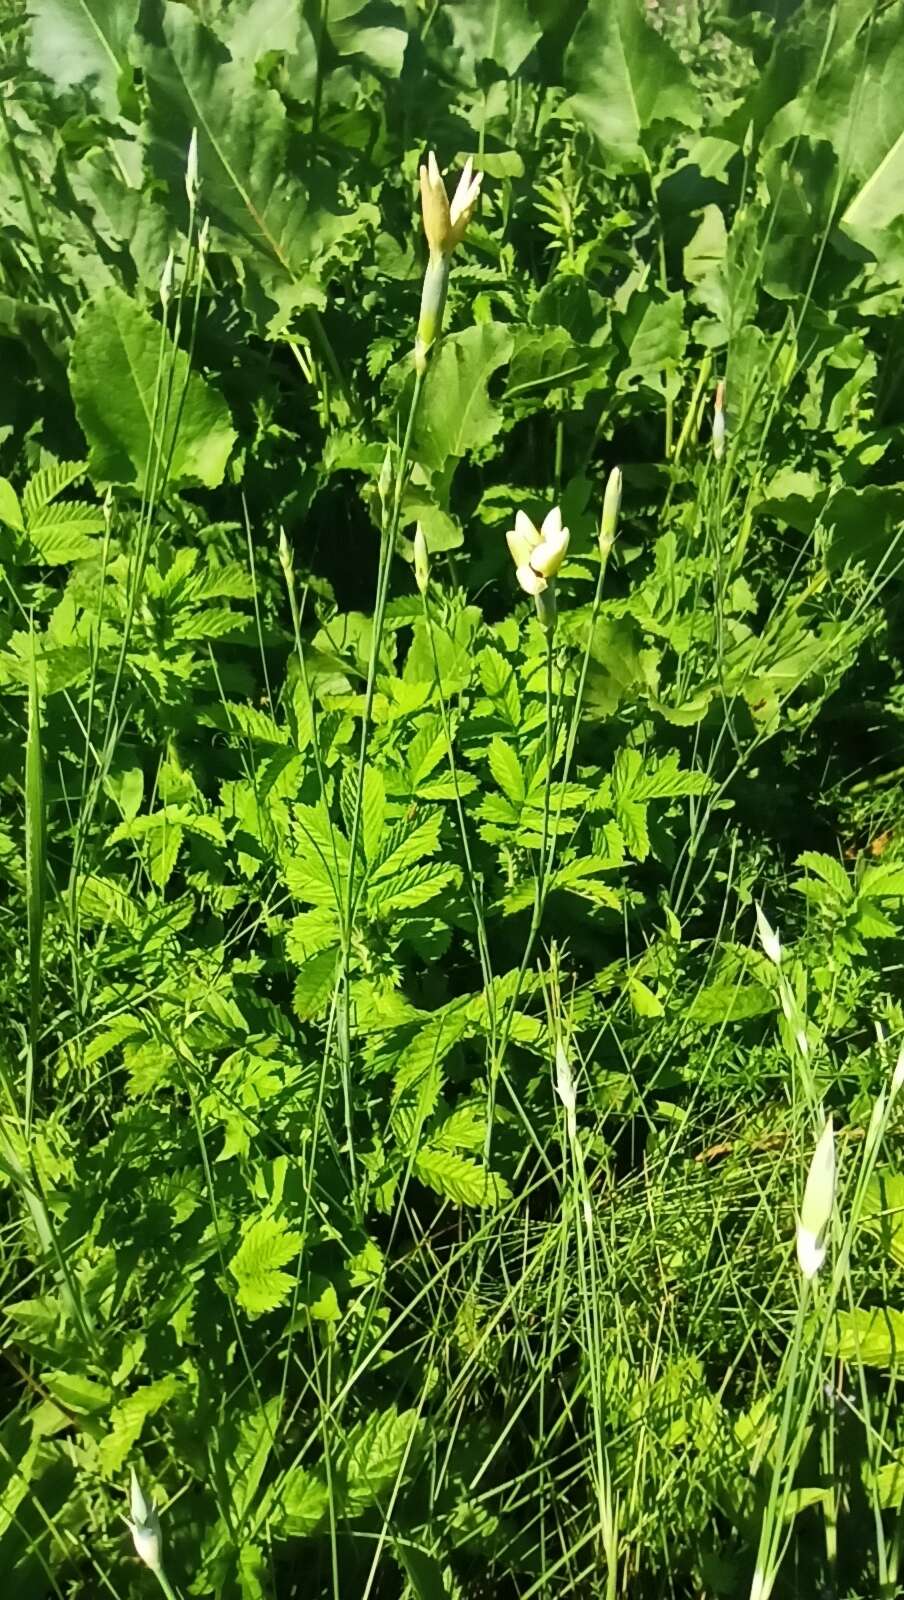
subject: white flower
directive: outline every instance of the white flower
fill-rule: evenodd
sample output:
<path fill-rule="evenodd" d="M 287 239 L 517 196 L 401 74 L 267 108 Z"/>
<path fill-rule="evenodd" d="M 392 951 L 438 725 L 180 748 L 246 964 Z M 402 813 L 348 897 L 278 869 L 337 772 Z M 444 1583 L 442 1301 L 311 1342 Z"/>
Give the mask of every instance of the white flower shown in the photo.
<path fill-rule="evenodd" d="M 560 508 L 556 505 L 547 514 L 538 530 L 524 512 L 519 510 L 516 514 L 514 529 L 507 532 L 506 537 L 509 549 L 516 567 L 516 575 L 522 588 L 531 595 L 542 593 L 546 586 L 546 581 L 556 576 L 567 552 L 570 537 L 568 529 L 563 527 Z"/>
<path fill-rule="evenodd" d="M 423 222 L 429 248 L 432 254 L 449 255 L 463 237 L 472 216 L 482 181 L 482 174 L 474 174 L 471 158 L 467 160 L 461 175 L 450 207 L 445 185 L 434 153 L 430 151 L 426 167 L 422 165 L 419 172 Z"/>

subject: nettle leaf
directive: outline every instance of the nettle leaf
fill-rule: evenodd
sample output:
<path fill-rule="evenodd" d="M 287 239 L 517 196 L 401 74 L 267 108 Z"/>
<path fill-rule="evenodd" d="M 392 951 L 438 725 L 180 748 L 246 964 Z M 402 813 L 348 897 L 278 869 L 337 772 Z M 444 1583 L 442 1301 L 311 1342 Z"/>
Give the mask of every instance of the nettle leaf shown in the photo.
<path fill-rule="evenodd" d="M 663 35 L 647 21 L 640 0 L 588 0 L 567 51 L 565 64 L 566 82 L 576 91 L 566 103 L 568 109 L 592 131 L 606 155 L 624 171 L 642 169 L 646 163 L 645 150 L 658 123 L 664 136 L 671 125 L 694 128 L 700 124 L 700 106 L 689 72 Z"/>
<path fill-rule="evenodd" d="M 792 886 L 802 892 L 817 890 L 812 897 L 824 903 L 846 905 L 854 899 L 854 890 L 850 879 L 842 864 L 834 858 L 817 851 L 804 851 L 797 857 L 796 864 L 815 876 L 819 881 L 816 885 L 806 879 L 798 880 Z"/>
<path fill-rule="evenodd" d="M 482 1164 L 453 1150 L 428 1145 L 417 1153 L 413 1169 L 420 1180 L 439 1194 L 459 1206 L 482 1205 L 500 1201 L 509 1197 L 508 1187 L 499 1176 L 489 1173 Z"/>
<path fill-rule="evenodd" d="M 138 0 L 29 0 L 30 41 L 28 54 L 31 66 L 51 80 L 58 91 L 67 91 L 78 85 L 85 87 L 107 120 L 116 121 L 120 111 L 119 83 L 130 74 L 128 49 L 137 18 Z"/>
<path fill-rule="evenodd" d="M 83 478 L 87 470 L 87 464 L 80 461 L 58 461 L 42 468 L 32 476 L 23 493 L 22 504 L 27 520 L 32 521 L 41 510 L 46 507 L 68 488 Z"/>
<path fill-rule="evenodd" d="M 289 1228 L 285 1220 L 266 1212 L 246 1225 L 240 1245 L 228 1264 L 229 1270 L 237 1283 L 237 1302 L 253 1317 L 273 1310 L 287 1301 L 295 1286 L 295 1277 L 282 1269 L 299 1254 L 303 1243 L 302 1236 Z"/>
<path fill-rule="evenodd" d="M 488 385 L 493 373 L 509 360 L 513 343 L 512 329 L 504 323 L 484 322 L 446 338 L 427 372 L 415 434 L 415 455 L 422 465 L 432 472 L 440 472 L 451 458 L 460 458 L 469 450 L 483 447 L 492 443 L 504 416 L 489 398 Z"/>
<path fill-rule="evenodd" d="M 167 1376 L 140 1388 L 112 1409 L 110 1417 L 110 1431 L 100 1444 L 100 1457 L 105 1470 L 112 1475 L 119 1472 L 142 1432 L 146 1419 L 161 1409 L 177 1392 L 180 1386 L 176 1376 Z"/>
<path fill-rule="evenodd" d="M 407 1466 L 413 1462 L 419 1432 L 417 1411 L 411 1410 L 398 1413 L 394 1407 L 375 1413 L 353 1429 L 348 1438 L 341 1465 L 344 1470 L 345 1511 L 352 1514 L 360 1513 L 394 1488 Z"/>
<path fill-rule="evenodd" d="M 191 372 L 187 355 L 176 348 L 147 311 L 120 289 L 110 287 L 85 304 L 77 322 L 70 361 L 70 382 L 79 422 L 90 444 L 89 467 L 95 482 L 143 487 L 157 458 L 170 463 L 170 484 L 199 483 L 212 489 L 221 483 L 236 436 L 225 401 L 196 373 Z M 165 410 L 160 403 L 159 364 L 162 347 L 173 374 L 174 393 L 183 400 Z"/>

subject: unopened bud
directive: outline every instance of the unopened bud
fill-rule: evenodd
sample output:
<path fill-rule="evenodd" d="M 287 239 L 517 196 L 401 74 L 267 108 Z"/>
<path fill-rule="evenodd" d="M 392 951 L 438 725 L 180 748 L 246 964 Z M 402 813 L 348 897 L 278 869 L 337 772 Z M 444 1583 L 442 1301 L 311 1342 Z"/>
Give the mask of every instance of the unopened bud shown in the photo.
<path fill-rule="evenodd" d="M 162 1570 L 162 1539 L 159 1520 L 153 1501 L 144 1495 L 135 1471 L 130 1469 L 130 1501 L 131 1519 L 128 1523 L 136 1552 L 142 1562 L 157 1574 Z"/>
<path fill-rule="evenodd" d="M 773 930 L 759 904 L 756 904 L 756 914 L 757 930 L 760 943 L 767 958 L 777 967 L 781 965 L 782 957 L 782 949 L 778 934 Z"/>
<path fill-rule="evenodd" d="M 198 189 L 198 141 L 197 128 L 193 128 L 191 136 L 187 155 L 185 177 L 185 185 L 189 206 L 193 208 L 197 199 Z"/>
<path fill-rule="evenodd" d="M 171 299 L 174 272 L 174 254 L 172 248 L 168 254 L 161 275 L 159 290 L 159 294 L 162 305 L 165 311 Z"/>
<path fill-rule="evenodd" d="M 898 1056 L 892 1075 L 891 1086 L 891 1092 L 892 1098 L 896 1096 L 904 1085 L 904 1049 L 902 1049 Z"/>
<path fill-rule="evenodd" d="M 826 1122 L 813 1154 L 805 1186 L 797 1232 L 797 1252 L 800 1268 L 805 1278 L 812 1278 L 825 1260 L 827 1234 L 834 1206 L 836 1169 L 833 1125 L 831 1115 Z"/>
<path fill-rule="evenodd" d="M 712 438 L 713 454 L 716 462 L 721 462 L 724 453 L 726 428 L 724 405 L 724 382 L 720 381 L 717 385 L 712 428 Z"/>
<path fill-rule="evenodd" d="M 416 527 L 414 539 L 414 568 L 416 583 L 419 591 L 422 596 L 426 594 L 429 584 L 429 554 L 426 539 L 419 522 Z"/>
<path fill-rule="evenodd" d="M 612 548 L 616 537 L 622 494 L 622 475 L 620 467 L 614 467 L 610 473 L 605 488 L 599 536 L 599 546 L 602 559 L 606 560 Z"/>
<path fill-rule="evenodd" d="M 381 502 L 385 505 L 388 500 L 392 484 L 392 453 L 391 446 L 387 445 L 378 481 L 378 492 Z"/>
<path fill-rule="evenodd" d="M 290 548 L 286 536 L 284 528 L 280 527 L 278 550 L 279 561 L 284 573 L 287 577 L 291 576 L 292 570 L 292 558 Z"/>

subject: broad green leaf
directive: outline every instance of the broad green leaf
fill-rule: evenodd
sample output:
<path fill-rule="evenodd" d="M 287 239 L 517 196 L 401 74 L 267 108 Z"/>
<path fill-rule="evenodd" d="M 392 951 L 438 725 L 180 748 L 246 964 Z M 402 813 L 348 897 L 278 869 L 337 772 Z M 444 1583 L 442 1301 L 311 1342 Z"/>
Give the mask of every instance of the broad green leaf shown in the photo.
<path fill-rule="evenodd" d="M 871 1180 L 866 1193 L 863 1211 L 864 1221 L 878 1230 L 881 1244 L 894 1261 L 900 1266 L 904 1266 L 904 1174 L 883 1171 L 876 1174 Z"/>
<path fill-rule="evenodd" d="M 418 863 L 438 850 L 442 820 L 442 811 L 435 810 L 413 827 L 405 821 L 395 825 L 385 837 L 371 867 L 369 882 L 373 888 L 408 867 Z"/>
<path fill-rule="evenodd" d="M 765 132 L 764 149 L 774 148 L 805 135 L 812 140 L 825 140 L 833 146 L 841 172 L 858 185 L 841 218 L 843 227 L 883 254 L 882 232 L 904 214 L 904 40 L 904 12 L 895 5 L 876 19 L 867 31 L 831 53 L 816 86 L 807 82 L 801 95 L 780 110 Z"/>
<path fill-rule="evenodd" d="M 118 118 L 120 110 L 119 85 L 130 72 L 128 50 L 138 14 L 138 0 L 28 0 L 30 27 L 29 59 L 31 66 L 48 78 L 59 92 L 78 86 L 86 88 L 105 117 L 112 121 Z"/>
<path fill-rule="evenodd" d="M 701 113 L 689 73 L 663 35 L 648 22 L 640 0 L 588 0 L 567 52 L 565 65 L 566 81 L 575 91 L 567 104 L 569 110 L 591 130 L 605 154 L 623 170 L 636 170 L 647 165 L 646 151 L 653 128 L 662 123 L 661 134 L 667 134 L 669 126 L 698 127 Z"/>
<path fill-rule="evenodd" d="M 437 864 L 426 864 L 405 868 L 369 886 L 367 896 L 369 913 L 374 916 L 384 916 L 407 909 L 413 909 L 426 904 L 451 886 L 459 878 L 458 869 Z"/>
<path fill-rule="evenodd" d="M 269 1214 L 264 1214 L 253 1220 L 244 1230 L 241 1243 L 229 1263 L 229 1269 L 236 1282 L 238 1303 L 253 1317 L 270 1311 L 287 1301 L 295 1285 L 295 1277 L 282 1269 L 300 1253 L 303 1237 L 290 1229 L 285 1221 Z"/>
<path fill-rule="evenodd" d="M 221 42 L 201 23 L 189 5 L 167 0 L 158 7 L 146 6 L 141 18 L 145 41 L 136 55 L 144 73 L 149 105 L 149 161 L 157 173 L 167 181 L 174 196 L 182 194 L 186 154 L 193 129 L 197 129 L 199 170 L 205 213 L 229 249 L 246 257 L 268 295 L 285 318 L 299 307 L 323 304 L 324 296 L 318 270 L 319 260 L 345 232 L 372 218 L 370 210 L 344 214 L 330 197 L 324 207 L 313 203 L 309 190 L 293 167 L 288 119 L 279 94 L 260 83 L 247 56 L 234 62 Z M 317 169 L 317 185 L 334 191 L 331 173 Z"/>
<path fill-rule="evenodd" d="M 169 483 L 199 483 L 212 489 L 221 482 L 235 437 L 226 403 L 197 373 L 191 372 L 187 355 L 174 347 L 148 312 L 122 291 L 111 287 L 85 306 L 78 320 L 70 362 L 70 381 L 79 421 L 90 445 L 89 468 L 96 482 L 142 486 L 153 479 L 155 460 L 169 461 Z M 161 348 L 173 376 L 173 400 L 167 411 L 160 392 L 159 363 Z"/>
<path fill-rule="evenodd" d="M 838 1312 L 837 1326 L 832 1342 L 832 1354 L 847 1362 L 859 1361 L 867 1366 L 885 1369 L 898 1366 L 904 1359 L 904 1313 L 890 1306 L 859 1309 Z"/>
<path fill-rule="evenodd" d="M 278 1532 L 297 1537 L 305 1537 L 316 1531 L 325 1520 L 330 1504 L 330 1495 L 326 1482 L 317 1472 L 311 1472 L 299 1468 L 289 1472 L 277 1501 L 276 1518 Z"/>
<path fill-rule="evenodd" d="M 415 455 L 428 470 L 438 472 L 444 468 L 450 457 L 462 457 L 468 450 L 483 447 L 492 441 L 502 421 L 502 413 L 489 398 L 488 387 L 492 374 L 509 360 L 514 335 L 508 324 L 485 322 L 448 337 L 431 363 L 425 382 L 415 433 Z"/>
<path fill-rule="evenodd" d="M 89 558 L 99 550 L 98 540 L 92 536 L 102 532 L 105 525 L 102 510 L 85 502 L 64 502 L 45 507 L 29 519 L 28 538 L 43 562 L 48 565 L 61 564 Z"/>
<path fill-rule="evenodd" d="M 471 83 L 475 82 L 479 65 L 488 60 L 503 68 L 510 77 L 517 72 L 541 36 L 541 29 L 532 15 L 527 0 L 448 0 L 443 7 L 451 24 L 454 46 Z"/>
<path fill-rule="evenodd" d="M 405 11 L 399 4 L 389 4 L 387 0 L 330 0 L 325 15 L 330 41 L 340 56 L 360 56 L 377 69 L 397 78 L 401 72 L 408 39 Z"/>

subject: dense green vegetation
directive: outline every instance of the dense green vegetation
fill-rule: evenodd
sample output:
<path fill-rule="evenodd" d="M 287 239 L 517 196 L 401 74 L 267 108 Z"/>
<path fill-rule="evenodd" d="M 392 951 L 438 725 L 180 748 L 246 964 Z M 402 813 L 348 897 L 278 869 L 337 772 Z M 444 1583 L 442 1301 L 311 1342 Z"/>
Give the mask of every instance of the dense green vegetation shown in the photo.
<path fill-rule="evenodd" d="M 903 1561 L 904 1431 L 897 1390 L 904 1227 L 898 1095 L 904 1075 L 904 852 L 901 529 L 904 524 L 904 5 L 898 0 L 141 0 L 25 0 L 0 14 L 0 797 L 0 1552 L 7 1600 L 172 1595 L 272 1600 L 547 1600 L 559 1596 L 896 1596 Z"/>

